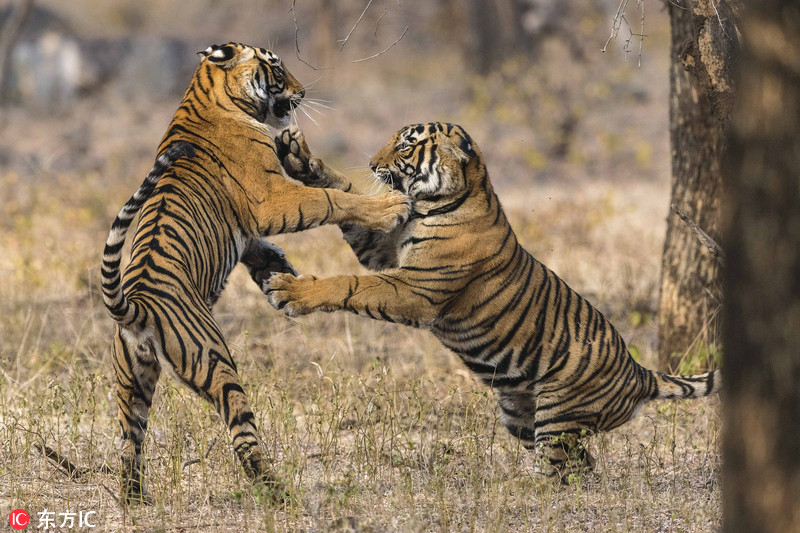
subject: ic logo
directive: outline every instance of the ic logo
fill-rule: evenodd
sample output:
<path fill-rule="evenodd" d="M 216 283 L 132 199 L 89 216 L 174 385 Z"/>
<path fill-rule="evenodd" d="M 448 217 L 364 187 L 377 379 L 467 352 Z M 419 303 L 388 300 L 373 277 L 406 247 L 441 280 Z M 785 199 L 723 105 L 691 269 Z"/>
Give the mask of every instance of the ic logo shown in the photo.
<path fill-rule="evenodd" d="M 25 528 L 29 523 L 29 515 L 25 510 L 21 509 L 16 509 L 11 512 L 9 516 L 9 522 L 12 528 L 19 530 Z"/>

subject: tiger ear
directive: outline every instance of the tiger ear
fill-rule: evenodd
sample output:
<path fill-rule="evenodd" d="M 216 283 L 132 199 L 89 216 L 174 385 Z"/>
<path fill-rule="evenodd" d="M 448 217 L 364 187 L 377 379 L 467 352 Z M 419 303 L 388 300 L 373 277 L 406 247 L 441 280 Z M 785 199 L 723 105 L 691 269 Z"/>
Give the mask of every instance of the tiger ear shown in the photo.
<path fill-rule="evenodd" d="M 211 62 L 224 67 L 229 67 L 236 63 L 233 61 L 237 54 L 237 49 L 231 45 L 228 44 L 224 45 L 212 45 L 203 51 L 197 53 L 201 59 L 207 59 Z"/>
<path fill-rule="evenodd" d="M 453 130 L 450 134 L 440 133 L 440 145 L 443 149 L 456 157 L 460 162 L 465 163 L 477 155 L 473 147 L 471 137 L 464 131 Z"/>

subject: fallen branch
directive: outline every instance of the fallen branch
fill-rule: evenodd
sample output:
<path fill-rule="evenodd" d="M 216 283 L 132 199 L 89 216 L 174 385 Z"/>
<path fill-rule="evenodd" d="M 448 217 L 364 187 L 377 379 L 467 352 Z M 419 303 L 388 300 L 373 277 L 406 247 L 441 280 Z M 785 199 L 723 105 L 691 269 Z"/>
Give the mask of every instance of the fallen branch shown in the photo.
<path fill-rule="evenodd" d="M 674 202 L 671 206 L 672 211 L 683 221 L 709 251 L 714 258 L 719 262 L 721 266 L 725 267 L 725 253 L 721 246 L 698 226 L 695 222 L 679 209 Z"/>
<path fill-rule="evenodd" d="M 81 480 L 90 473 L 100 473 L 116 475 L 115 471 L 105 464 L 98 467 L 90 468 L 77 466 L 67 458 L 61 455 L 56 451 L 44 444 L 34 443 L 34 446 L 48 459 L 63 470 L 70 479 L 77 480 Z"/>
<path fill-rule="evenodd" d="M 185 470 L 189 466 L 199 463 L 202 459 L 196 458 L 187 460 L 182 463 L 181 470 Z M 210 444 L 205 454 L 206 460 L 217 442 L 218 438 L 216 436 Z"/>

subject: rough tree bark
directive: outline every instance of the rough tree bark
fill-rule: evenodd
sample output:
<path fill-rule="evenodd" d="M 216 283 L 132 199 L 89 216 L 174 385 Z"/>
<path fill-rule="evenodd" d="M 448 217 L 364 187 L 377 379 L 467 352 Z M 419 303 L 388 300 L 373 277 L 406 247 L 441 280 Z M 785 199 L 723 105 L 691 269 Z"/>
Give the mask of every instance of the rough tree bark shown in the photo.
<path fill-rule="evenodd" d="M 725 329 L 724 467 L 723 476 L 725 533 L 764 532 L 800 532 L 800 5 L 794 0 L 751 0 L 739 23 L 744 43 L 737 103 L 732 124 L 726 178 L 726 228 L 727 272 L 725 276 Z"/>
<path fill-rule="evenodd" d="M 733 100 L 734 84 L 732 74 L 738 48 L 735 15 L 738 10 L 732 0 L 674 0 L 667 3 L 671 22 L 671 72 L 670 121 L 672 184 L 671 202 L 684 212 L 715 240 L 719 240 L 720 224 L 720 199 L 722 191 L 721 161 L 725 134 Z M 716 340 L 721 272 L 719 264 L 692 232 L 677 216 L 670 215 L 662 262 L 662 273 L 659 308 L 659 362 L 662 369 L 674 371 L 682 355 L 702 348 L 702 343 Z"/>

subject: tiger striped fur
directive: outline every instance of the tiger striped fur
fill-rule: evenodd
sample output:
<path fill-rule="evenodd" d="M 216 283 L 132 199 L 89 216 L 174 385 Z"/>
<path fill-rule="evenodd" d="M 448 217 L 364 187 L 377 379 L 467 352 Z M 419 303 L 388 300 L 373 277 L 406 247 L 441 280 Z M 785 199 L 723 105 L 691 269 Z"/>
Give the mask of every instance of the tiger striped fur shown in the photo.
<path fill-rule="evenodd" d="M 192 390 L 213 404 L 230 431 L 232 445 L 248 476 L 256 482 L 278 487 L 258 440 L 254 416 L 239 381 L 234 361 L 211 311 L 236 263 L 243 262 L 261 289 L 272 272 L 294 272 L 280 250 L 263 239 L 270 234 L 299 231 L 328 223 L 352 223 L 383 231 L 391 230 L 408 215 L 408 197 L 395 191 L 374 199 L 330 189 L 311 189 L 285 180 L 268 125 L 279 128 L 288 125 L 290 112 L 304 95 L 304 89 L 270 50 L 233 43 L 206 49 L 183 99 L 159 147 L 155 167 L 113 223 L 104 252 L 103 273 L 103 298 L 117 326 L 113 357 L 122 440 L 122 491 L 125 502 L 150 501 L 143 482 L 142 445 L 155 386 L 162 369 L 167 371 Z M 126 230 L 139 210 L 140 218 L 131 249 L 131 261 L 120 281 L 120 262 Z"/>
<path fill-rule="evenodd" d="M 540 451 L 538 468 L 545 474 L 567 479 L 570 473 L 591 468 L 593 461 L 583 445 L 583 436 L 617 427 L 631 419 L 645 402 L 656 399 L 700 398 L 720 390 L 720 381 L 716 371 L 694 376 L 671 376 L 645 369 L 634 361 L 615 327 L 596 309 L 520 245 L 493 190 L 481 152 L 462 127 L 444 123 L 414 124 L 399 130 L 369 163 L 378 178 L 412 197 L 414 207 L 407 223 L 390 233 L 380 234 L 350 225 L 342 225 L 343 235 L 365 266 L 381 271 L 371 275 L 324 278 L 276 274 L 270 280 L 267 293 L 271 304 L 292 317 L 316 311 L 346 310 L 374 318 L 429 329 L 444 345 L 454 351 L 483 382 L 497 390 L 500 420 L 527 448 Z M 290 127 L 277 138 L 279 155 L 288 174 L 312 186 L 327 186 L 357 192 L 348 179 L 311 154 L 300 131 Z"/>

